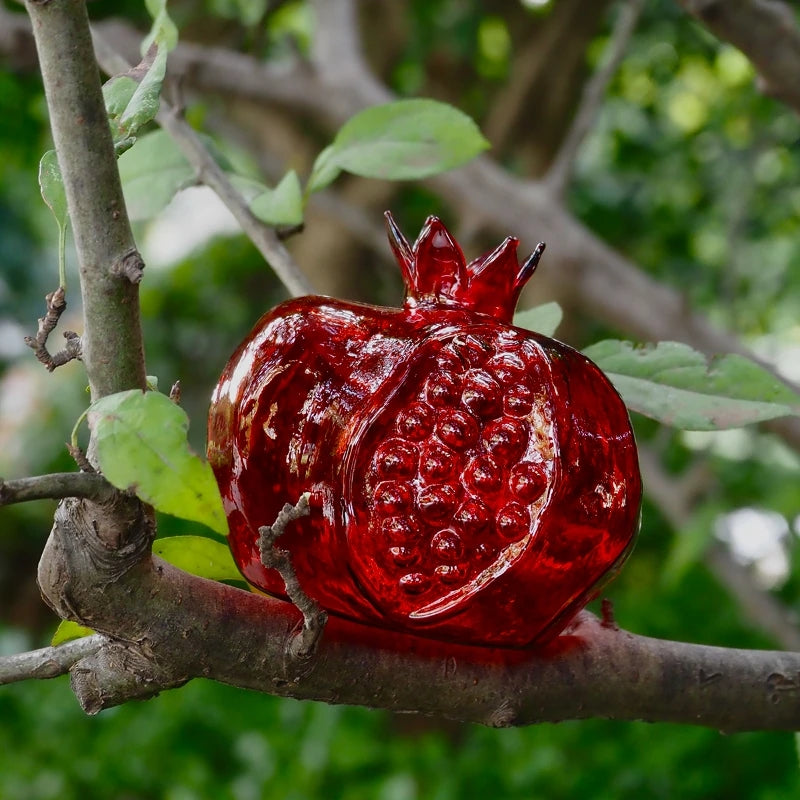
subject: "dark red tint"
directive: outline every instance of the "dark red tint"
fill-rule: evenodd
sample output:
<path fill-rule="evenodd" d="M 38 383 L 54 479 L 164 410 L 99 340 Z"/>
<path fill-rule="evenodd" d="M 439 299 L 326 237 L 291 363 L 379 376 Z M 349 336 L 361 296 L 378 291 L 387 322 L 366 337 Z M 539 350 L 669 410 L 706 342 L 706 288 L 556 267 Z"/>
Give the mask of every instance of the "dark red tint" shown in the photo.
<path fill-rule="evenodd" d="M 404 309 L 386 309 L 310 296 L 287 302 L 263 317 L 229 362 L 215 391 L 210 412 L 208 454 L 219 483 L 229 519 L 231 550 L 246 579 L 261 590 L 284 596 L 280 575 L 261 565 L 257 543 L 259 526 L 271 524 L 284 504 L 309 491 L 314 499 L 311 516 L 296 521 L 279 542 L 290 553 L 303 589 L 331 613 L 371 625 L 462 644 L 521 647 L 549 640 L 562 630 L 630 551 L 638 523 L 641 488 L 636 450 L 625 406 L 605 376 L 587 359 L 562 343 L 510 325 L 516 300 L 542 249 L 520 267 L 514 238 L 469 264 L 441 221 L 431 217 L 413 248 L 389 218 L 390 240 L 408 286 Z"/>

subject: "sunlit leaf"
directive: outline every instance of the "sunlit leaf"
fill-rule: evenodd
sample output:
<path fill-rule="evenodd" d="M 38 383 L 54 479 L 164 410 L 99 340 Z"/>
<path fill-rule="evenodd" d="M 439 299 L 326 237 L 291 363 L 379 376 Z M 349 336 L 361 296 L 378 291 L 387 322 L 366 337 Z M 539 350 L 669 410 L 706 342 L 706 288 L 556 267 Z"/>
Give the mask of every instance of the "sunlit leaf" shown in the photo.
<path fill-rule="evenodd" d="M 80 625 L 74 621 L 66 620 L 62 620 L 55 632 L 51 641 L 51 646 L 57 646 L 65 643 L 71 641 L 91 635 L 95 632 L 91 629 Z"/>
<path fill-rule="evenodd" d="M 178 568 L 195 575 L 213 580 L 221 581 L 225 580 L 242 581 L 243 579 L 233 560 L 229 547 L 225 544 L 205 537 L 187 535 L 157 539 L 153 544 L 153 553 L 159 556 Z"/>
<path fill-rule="evenodd" d="M 204 524 L 222 534 L 227 534 L 227 524 L 218 488 L 210 465 L 191 451 L 187 438 L 189 420 L 184 410 L 160 393 L 132 390 L 103 397 L 91 405 L 88 418 L 93 430 L 97 456 L 102 473 L 116 488 L 134 491 L 139 498 L 165 513 Z"/>

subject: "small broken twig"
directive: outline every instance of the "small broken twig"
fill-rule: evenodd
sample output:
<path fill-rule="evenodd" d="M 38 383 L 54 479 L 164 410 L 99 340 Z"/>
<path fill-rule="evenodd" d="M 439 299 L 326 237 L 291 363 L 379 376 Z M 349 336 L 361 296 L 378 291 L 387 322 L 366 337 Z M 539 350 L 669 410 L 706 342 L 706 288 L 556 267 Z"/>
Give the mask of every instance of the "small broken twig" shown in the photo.
<path fill-rule="evenodd" d="M 63 287 L 59 286 L 55 291 L 46 295 L 46 304 L 47 310 L 45 316 L 38 319 L 38 329 L 35 337 L 25 336 L 24 343 L 33 350 L 36 357 L 50 372 L 70 361 L 81 358 L 81 339 L 74 331 L 64 331 L 64 337 L 67 343 L 61 351 L 51 355 L 46 345 L 49 336 L 57 325 L 66 307 L 65 292 Z"/>
<path fill-rule="evenodd" d="M 303 623 L 301 631 L 293 637 L 287 649 L 287 653 L 292 660 L 305 661 L 313 655 L 327 620 L 327 614 L 301 587 L 287 551 L 275 547 L 275 542 L 285 531 L 289 523 L 310 513 L 309 494 L 305 492 L 294 507 L 290 503 L 285 504 L 272 525 L 259 528 L 259 547 L 262 563 L 268 568 L 275 568 L 283 578 L 288 598 L 303 614 Z"/>

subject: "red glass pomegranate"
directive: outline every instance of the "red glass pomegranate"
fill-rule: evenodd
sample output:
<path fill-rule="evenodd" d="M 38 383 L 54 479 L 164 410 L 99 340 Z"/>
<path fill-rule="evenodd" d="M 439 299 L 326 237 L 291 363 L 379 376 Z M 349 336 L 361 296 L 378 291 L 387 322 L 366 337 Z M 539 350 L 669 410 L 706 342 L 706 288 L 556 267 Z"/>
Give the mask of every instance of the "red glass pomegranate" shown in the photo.
<path fill-rule="evenodd" d="M 284 596 L 282 577 L 259 562 L 258 527 L 272 524 L 283 504 L 311 492 L 312 514 L 293 523 L 278 543 L 289 551 L 302 588 L 328 611 L 363 623 L 466 644 L 522 647 L 554 637 L 597 591 L 630 550 L 638 523 L 641 487 L 635 443 L 625 407 L 609 381 L 593 363 L 567 345 L 510 324 L 519 293 L 533 272 L 544 245 L 519 267 L 514 237 L 466 265 L 461 249 L 438 218 L 429 218 L 412 249 L 387 213 L 390 241 L 407 285 L 407 297 L 401 310 L 314 297 L 289 300 L 264 316 L 227 364 L 214 394 L 210 413 L 208 455 L 220 486 L 229 522 L 232 553 L 247 581 L 268 593 Z"/>

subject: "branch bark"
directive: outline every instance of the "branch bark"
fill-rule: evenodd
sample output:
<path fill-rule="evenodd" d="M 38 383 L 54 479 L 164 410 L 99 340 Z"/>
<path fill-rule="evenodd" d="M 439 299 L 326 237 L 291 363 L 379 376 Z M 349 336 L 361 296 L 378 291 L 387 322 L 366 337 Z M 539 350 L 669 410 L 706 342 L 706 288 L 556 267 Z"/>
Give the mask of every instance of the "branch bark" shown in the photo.
<path fill-rule="evenodd" d="M 547 648 L 519 651 L 448 645 L 330 618 L 319 646 L 299 679 L 285 653 L 302 616 L 294 605 L 188 575 L 147 554 L 148 523 L 125 498 L 118 498 L 117 515 L 95 516 L 98 508 L 76 499 L 61 504 L 40 572 L 41 589 L 58 612 L 115 638 L 72 667 L 72 686 L 83 707 L 90 713 L 136 698 L 143 698 L 201 676 L 241 687 L 287 696 L 431 714 L 499 727 L 593 717 L 671 721 L 712 726 L 728 731 L 768 728 L 794 730 L 800 726 L 800 654 L 718 648 L 649 639 L 603 625 L 586 612 Z M 125 546 L 110 553 L 105 542 L 122 537 Z"/>
<path fill-rule="evenodd" d="M 76 472 L 74 473 L 52 473 L 47 475 L 8 480 L 0 479 L 0 506 L 43 499 L 61 499 L 69 497 L 87 498 L 102 501 L 108 501 L 116 491 L 101 474 L 90 472 Z"/>
<path fill-rule="evenodd" d="M 50 647 L 6 657 L 0 657 L 0 685 L 31 679 L 49 679 L 65 674 L 78 661 L 97 652 L 106 641 L 104 636 L 94 635 L 65 643 L 54 647 Z"/>

